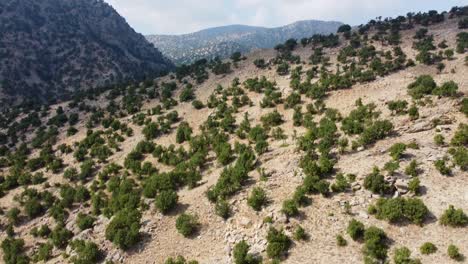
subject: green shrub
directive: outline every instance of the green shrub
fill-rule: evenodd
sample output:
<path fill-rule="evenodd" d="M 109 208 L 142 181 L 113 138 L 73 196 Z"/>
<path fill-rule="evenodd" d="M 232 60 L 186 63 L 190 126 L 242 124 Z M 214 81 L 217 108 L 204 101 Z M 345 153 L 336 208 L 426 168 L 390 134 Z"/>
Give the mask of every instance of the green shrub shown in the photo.
<path fill-rule="evenodd" d="M 163 190 L 157 196 L 155 200 L 155 205 L 158 210 L 162 213 L 165 214 L 167 213 L 176 207 L 178 200 L 178 196 L 176 192 L 172 190 Z"/>
<path fill-rule="evenodd" d="M 451 140 L 450 144 L 453 146 L 468 146 L 468 124 L 460 124 L 455 134 Z"/>
<path fill-rule="evenodd" d="M 215 186 L 212 187 L 208 190 L 207 195 L 210 201 L 214 202 L 220 199 L 224 199 L 241 189 L 241 188 L 244 183 L 248 178 L 248 172 L 252 170 L 254 166 L 255 156 L 253 152 L 250 148 L 245 148 L 240 151 L 239 156 L 235 164 L 231 166 L 224 169 L 219 178 Z"/>
<path fill-rule="evenodd" d="M 343 192 L 350 188 L 350 184 L 346 178 L 342 173 L 340 173 L 336 175 L 336 177 L 335 181 L 331 186 L 331 188 L 333 192 Z"/>
<path fill-rule="evenodd" d="M 179 96 L 179 100 L 182 102 L 185 102 L 193 100 L 195 97 L 194 91 L 193 90 L 192 85 L 188 84 L 181 92 Z"/>
<path fill-rule="evenodd" d="M 448 176 L 452 174 L 452 171 L 450 167 L 447 167 L 445 159 L 439 159 L 434 162 L 434 165 L 439 172 L 443 175 L 444 175 Z"/>
<path fill-rule="evenodd" d="M 420 252 L 425 255 L 427 255 L 435 253 L 437 250 L 437 248 L 433 243 L 429 242 L 425 242 L 420 248 Z"/>
<path fill-rule="evenodd" d="M 266 152 L 267 152 L 268 148 L 268 142 L 265 140 L 260 140 L 256 142 L 255 147 L 255 151 L 260 155 Z"/>
<path fill-rule="evenodd" d="M 262 69 L 266 68 L 267 66 L 267 65 L 264 59 L 255 59 L 257 60 L 253 60 L 255 61 L 253 62 L 256 67 Z"/>
<path fill-rule="evenodd" d="M 226 142 L 219 144 L 220 145 L 215 148 L 215 151 L 217 155 L 218 162 L 223 165 L 226 165 L 230 163 L 233 159 L 234 158 L 233 153 L 231 146 L 228 142 Z"/>
<path fill-rule="evenodd" d="M 386 259 L 388 247 L 387 242 L 387 237 L 384 231 L 374 226 L 372 226 L 365 230 L 364 236 L 365 246 L 364 244 L 365 262 L 370 263 L 382 262 Z"/>
<path fill-rule="evenodd" d="M 418 224 L 422 224 L 423 222 L 427 217 L 429 213 L 428 209 L 425 205 L 422 200 L 415 198 L 407 198 L 409 199 L 405 200 L 404 207 L 404 215 L 407 219 L 413 223 Z"/>
<path fill-rule="evenodd" d="M 158 123 L 150 122 L 143 128 L 142 132 L 146 139 L 149 140 L 153 139 L 157 137 L 161 134 Z"/>
<path fill-rule="evenodd" d="M 378 219 L 384 219 L 390 222 L 398 222 L 406 219 L 416 224 L 422 224 L 429 212 L 427 208 L 421 200 L 416 198 L 410 198 L 406 199 L 402 198 L 379 198 L 373 208 Z"/>
<path fill-rule="evenodd" d="M 317 181 L 313 186 L 314 189 L 318 192 L 324 196 L 327 196 L 329 193 L 330 184 L 324 179 L 320 179 L 322 180 Z"/>
<path fill-rule="evenodd" d="M 39 244 L 39 246 L 38 250 L 32 259 L 36 262 L 42 261 L 47 262 L 52 256 L 53 245 L 49 243 L 45 243 L 43 244 Z"/>
<path fill-rule="evenodd" d="M 260 119 L 264 127 L 268 129 L 268 128 L 280 125 L 284 122 L 283 121 L 281 114 L 276 110 L 272 112 L 264 115 L 260 117 Z"/>
<path fill-rule="evenodd" d="M 12 207 L 6 214 L 6 215 L 8 219 L 9 223 L 15 225 L 19 223 L 20 217 L 19 218 L 21 211 L 16 207 Z"/>
<path fill-rule="evenodd" d="M 441 97 L 455 97 L 457 94 L 458 89 L 458 85 L 454 82 L 453 81 L 449 81 L 444 83 L 440 86 L 436 88 L 433 90 L 433 94 L 438 96 Z"/>
<path fill-rule="evenodd" d="M 406 113 L 408 104 L 409 103 L 405 100 L 399 100 L 395 101 L 392 101 L 388 102 L 388 109 L 394 114 L 400 115 Z"/>
<path fill-rule="evenodd" d="M 462 171 L 467 171 L 468 169 L 468 148 L 464 147 L 456 147 L 458 148 L 453 148 L 449 149 L 449 153 L 452 155 L 454 164 L 460 167 Z"/>
<path fill-rule="evenodd" d="M 355 241 L 363 238 L 365 232 L 365 228 L 363 223 L 362 223 L 357 220 L 353 219 L 348 223 L 347 232 L 354 241 L 355 239 Z"/>
<path fill-rule="evenodd" d="M 177 130 L 176 135 L 176 142 L 180 144 L 191 139 L 192 130 L 188 123 L 186 122 L 181 122 Z"/>
<path fill-rule="evenodd" d="M 282 75 L 287 75 L 289 72 L 289 68 L 290 68 L 288 63 L 284 62 L 280 64 L 279 64 L 277 68 L 277 72 L 278 74 L 284 76 Z"/>
<path fill-rule="evenodd" d="M 81 240 L 74 240 L 71 242 L 71 246 L 72 250 L 77 254 L 70 258 L 71 262 L 75 264 L 89 264 L 98 263 L 102 256 L 102 254 L 99 249 L 97 245 L 93 242 Z"/>
<path fill-rule="evenodd" d="M 25 253 L 24 244 L 24 240 L 22 239 L 7 238 L 1 242 L 1 247 L 3 251 L 3 259 L 5 262 L 5 264 L 25 264 L 29 263 L 29 259 L 27 255 Z"/>
<path fill-rule="evenodd" d="M 338 29 L 337 31 L 338 33 L 349 32 L 351 31 L 351 26 L 347 24 L 343 24 L 345 25 L 341 25 Z"/>
<path fill-rule="evenodd" d="M 359 139 L 360 143 L 365 146 L 368 145 L 375 143 L 378 140 L 383 139 L 389 135 L 393 129 L 393 125 L 390 121 L 386 120 L 378 120 L 364 130 Z"/>
<path fill-rule="evenodd" d="M 388 173 L 390 175 L 394 175 L 397 169 L 398 170 L 400 166 L 398 159 L 397 161 L 390 161 L 386 163 L 385 162 L 384 168 Z"/>
<path fill-rule="evenodd" d="M 57 203 L 52 206 L 49 211 L 49 215 L 53 217 L 57 222 L 64 222 L 68 217 L 68 211 L 65 209 L 63 204 L 61 203 Z"/>
<path fill-rule="evenodd" d="M 468 223 L 468 216 L 464 213 L 462 209 L 455 209 L 453 205 L 450 205 L 449 207 L 440 218 L 439 220 L 440 224 L 447 226 L 456 227 L 463 227 L 467 225 Z"/>
<path fill-rule="evenodd" d="M 199 264 L 198 262 L 193 260 L 191 261 L 187 261 L 184 257 L 180 256 L 177 256 L 175 259 L 171 257 L 167 259 L 164 263 L 165 264 Z"/>
<path fill-rule="evenodd" d="M 234 246 L 233 253 L 234 263 L 237 264 L 254 264 L 261 263 L 261 259 L 259 259 L 248 253 L 250 247 L 247 243 L 246 241 L 242 240 Z"/>
<path fill-rule="evenodd" d="M 373 172 L 365 177 L 364 182 L 364 188 L 373 192 L 374 193 L 379 194 L 383 194 L 387 192 L 389 190 L 390 186 L 386 183 L 383 175 L 382 175 L 377 167 L 374 167 Z"/>
<path fill-rule="evenodd" d="M 78 213 L 76 221 L 77 226 L 82 230 L 88 229 L 93 227 L 94 223 L 96 220 L 97 219 L 92 216 L 88 215 L 81 212 L 79 213 Z"/>
<path fill-rule="evenodd" d="M 87 178 L 92 176 L 94 169 L 94 161 L 90 159 L 88 159 L 83 162 L 80 167 L 80 172 L 78 176 L 78 177 L 81 181 L 85 181 Z"/>
<path fill-rule="evenodd" d="M 425 95 L 432 94 L 433 91 L 436 87 L 437 86 L 435 82 L 431 76 L 427 75 L 422 75 L 417 78 L 415 82 L 411 83 L 408 87 L 409 93 L 414 99 L 419 99 L 423 97 Z"/>
<path fill-rule="evenodd" d="M 456 247 L 456 246 L 452 244 L 448 246 L 447 252 L 450 258 L 458 261 L 462 261 L 463 260 L 463 256 L 459 251 L 458 247 Z"/>
<path fill-rule="evenodd" d="M 250 195 L 247 200 L 248 205 L 254 209 L 256 211 L 260 211 L 263 205 L 265 205 L 267 201 L 267 197 L 265 192 L 262 188 L 258 187 L 254 187 Z"/>
<path fill-rule="evenodd" d="M 436 134 L 434 137 L 434 141 L 436 145 L 441 146 L 443 146 L 445 144 L 443 135 L 439 134 Z"/>
<path fill-rule="evenodd" d="M 67 229 L 63 226 L 59 224 L 52 232 L 51 235 L 52 242 L 55 247 L 63 249 L 67 246 L 70 240 L 73 236 L 73 233 L 69 230 Z"/>
<path fill-rule="evenodd" d="M 112 242 L 120 248 L 125 250 L 128 249 L 137 243 L 138 243 L 140 236 L 140 231 L 139 233 L 140 225 L 141 213 L 135 209 L 131 209 L 125 208 L 117 213 L 112 219 L 106 228 L 105 237 Z"/>
<path fill-rule="evenodd" d="M 405 173 L 410 176 L 415 177 L 419 175 L 418 164 L 416 160 L 412 160 L 409 165 L 405 168 Z"/>
<path fill-rule="evenodd" d="M 203 103 L 199 100 L 194 100 L 193 102 L 192 100 L 192 105 L 195 109 L 199 110 L 205 107 Z"/>
<path fill-rule="evenodd" d="M 361 134 L 365 129 L 365 124 L 377 117 L 378 117 L 378 113 L 374 112 L 376 107 L 375 104 L 370 104 L 364 105 L 360 99 L 355 102 L 357 108 L 351 111 L 349 115 L 342 120 L 342 129 L 346 134 L 350 135 Z"/>
<path fill-rule="evenodd" d="M 417 106 L 416 105 L 412 105 L 408 110 L 408 113 L 411 120 L 415 120 L 419 118 L 419 111 Z"/>
<path fill-rule="evenodd" d="M 278 259 L 286 255 L 291 245 L 291 241 L 289 237 L 282 231 L 284 230 L 278 230 L 272 227 L 268 230 L 267 239 L 268 244 L 266 249 L 268 257 L 272 259 Z"/>
<path fill-rule="evenodd" d="M 212 72 L 216 75 L 221 75 L 230 73 L 232 71 L 231 68 L 231 63 L 229 62 L 223 63 L 220 61 L 219 61 L 215 63 L 212 68 Z"/>
<path fill-rule="evenodd" d="M 390 154 L 391 157 L 395 160 L 399 160 L 403 156 L 405 151 L 407 147 L 406 144 L 402 143 L 396 143 L 392 145 L 389 150 Z"/>
<path fill-rule="evenodd" d="M 250 129 L 248 136 L 249 140 L 253 142 L 257 142 L 262 140 L 266 140 L 267 139 L 267 135 L 264 128 L 261 126 L 258 125 Z"/>
<path fill-rule="evenodd" d="M 300 104 L 301 100 L 301 96 L 300 94 L 296 92 L 292 92 L 286 99 L 285 104 L 285 108 L 293 108 L 299 104 Z"/>
<path fill-rule="evenodd" d="M 336 237 L 336 241 L 338 246 L 341 247 L 347 246 L 347 240 L 341 235 L 337 235 Z"/>
<path fill-rule="evenodd" d="M 466 117 L 468 117 L 468 98 L 464 97 L 466 98 L 463 98 L 461 105 L 460 111 L 465 114 Z"/>
<path fill-rule="evenodd" d="M 415 177 L 411 179 L 408 184 L 408 190 L 412 193 L 416 195 L 418 195 L 420 192 L 420 181 L 418 177 Z"/>
<path fill-rule="evenodd" d="M 294 232 L 293 236 L 296 241 L 302 240 L 306 240 L 307 238 L 307 234 L 305 230 L 299 225 L 298 225 L 294 231 Z"/>
<path fill-rule="evenodd" d="M 216 202 L 215 209 L 216 214 L 224 219 L 226 219 L 230 217 L 231 211 L 229 203 L 224 200 L 220 200 Z"/>
<path fill-rule="evenodd" d="M 70 167 L 72 168 L 67 168 L 64 172 L 63 176 L 67 179 L 71 181 L 77 181 L 78 179 L 78 170 L 76 168 Z"/>
<path fill-rule="evenodd" d="M 298 215 L 299 213 L 299 212 L 296 201 L 295 201 L 292 199 L 288 199 L 284 201 L 282 205 L 282 211 L 285 215 L 289 217 Z"/>
<path fill-rule="evenodd" d="M 294 108 L 293 121 L 293 125 L 296 126 L 301 126 L 303 123 L 303 115 L 301 111 L 301 107 L 299 106 Z"/>
<path fill-rule="evenodd" d="M 395 264 L 421 264 L 421 261 L 418 259 L 411 259 L 411 251 L 406 247 L 403 247 L 395 249 L 394 254 L 394 260 Z"/>
<path fill-rule="evenodd" d="M 180 234 L 181 234 L 185 237 L 188 237 L 192 235 L 197 230 L 199 225 L 198 220 L 196 216 L 184 213 L 177 217 L 176 222 L 176 228 Z"/>
<path fill-rule="evenodd" d="M 293 200 L 297 205 L 304 206 L 308 205 L 310 203 L 310 199 L 307 196 L 308 189 L 304 186 L 298 186 L 295 191 L 293 195 Z"/>

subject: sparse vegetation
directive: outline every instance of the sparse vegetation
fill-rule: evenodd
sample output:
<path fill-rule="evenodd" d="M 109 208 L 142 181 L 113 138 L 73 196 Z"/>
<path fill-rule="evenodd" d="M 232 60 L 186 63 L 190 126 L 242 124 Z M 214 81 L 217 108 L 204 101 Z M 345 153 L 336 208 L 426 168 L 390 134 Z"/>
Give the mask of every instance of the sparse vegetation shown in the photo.
<path fill-rule="evenodd" d="M 291 241 L 289 237 L 284 234 L 283 230 L 278 230 L 272 227 L 271 227 L 268 232 L 267 239 L 268 244 L 266 249 L 268 257 L 269 257 L 273 259 L 279 259 L 286 256 L 287 253 L 291 245 Z"/>
<path fill-rule="evenodd" d="M 252 264 L 261 263 L 261 259 L 255 258 L 252 254 L 248 253 L 250 247 L 247 243 L 246 241 L 242 240 L 234 246 L 233 253 L 234 263 L 237 264 Z"/>
<path fill-rule="evenodd" d="M 440 218 L 439 220 L 440 224 L 447 226 L 456 227 L 462 227 L 468 225 L 468 216 L 464 213 L 462 209 L 457 209 L 452 205 L 449 206 L 449 207 Z"/>
<path fill-rule="evenodd" d="M 437 247 L 432 243 L 430 242 L 425 242 L 420 248 L 420 252 L 425 255 L 427 255 L 435 253 L 437 251 Z"/>
<path fill-rule="evenodd" d="M 125 250 L 130 248 L 136 244 L 139 240 L 140 234 L 140 225 L 141 213 L 135 210 L 129 209 L 124 209 L 117 213 L 106 228 L 105 237 L 119 247 Z"/>
<path fill-rule="evenodd" d="M 458 247 L 452 244 L 448 246 L 447 253 L 451 259 L 458 261 L 462 261 L 463 260 L 463 256 L 459 251 Z"/>
<path fill-rule="evenodd" d="M 198 60 L 189 65 L 179 65 L 162 79 L 151 75 L 120 82 L 127 70 L 98 74 L 110 78 L 100 89 L 77 81 L 81 77 L 92 78 L 96 74 L 82 72 L 90 67 L 80 67 L 69 81 L 90 89 L 73 92 L 75 85 L 67 85 L 67 93 L 55 89 L 20 100 L 4 99 L 5 108 L 0 113 L 0 198 L 0 227 L 4 234 L 2 245 L 4 263 L 56 262 L 87 263 L 140 261 L 142 255 L 154 257 L 154 262 L 172 264 L 198 263 L 179 256 L 167 257 L 164 243 L 182 245 L 191 257 L 192 246 L 209 249 L 211 256 L 196 255 L 203 261 L 224 261 L 225 253 L 217 243 L 221 231 L 233 263 L 278 263 L 293 255 L 294 260 L 305 260 L 311 253 L 305 249 L 308 242 L 331 241 L 314 225 L 351 220 L 346 229 L 335 232 L 337 254 L 348 254 L 351 260 L 362 259 L 366 263 L 421 263 L 410 251 L 417 244 L 422 255 L 433 254 L 438 248 L 430 242 L 406 240 L 419 226 L 437 218 L 440 227 L 428 224 L 424 228 L 425 240 L 447 247 L 438 237 L 448 236 L 460 246 L 446 253 L 461 261 L 466 246 L 457 240 L 468 224 L 463 205 L 451 206 L 442 214 L 434 202 L 457 204 L 465 188 L 463 177 L 468 169 L 468 126 L 463 118 L 468 115 L 468 105 L 462 80 L 467 63 L 467 34 L 457 27 L 464 28 L 467 7 L 455 7 L 445 14 L 434 11 L 414 13 L 394 18 L 378 18 L 354 28 L 343 24 L 336 33 L 288 40 L 269 51 L 259 50 L 252 54 L 226 49 L 227 57 Z M 30 80 L 49 78 L 54 71 L 31 72 Z M 315 262 L 335 261 L 328 251 L 314 258 Z M 387 220 L 391 226 L 388 238 L 383 229 L 365 225 L 356 219 L 388 228 Z M 73 59 L 76 48 L 56 51 Z M 324 210 L 310 219 L 310 206 Z M 0 87 L 9 90 L 14 83 L 7 78 Z M 29 11 L 39 26 L 43 20 L 33 16 L 36 6 L 32 5 Z M 49 102 L 35 102 L 35 97 L 55 99 Z M 368 204 L 369 219 L 361 207 Z M 257 231 L 271 227 L 267 235 Z M 26 22 L 21 31 L 30 32 Z M 94 46 L 83 48 L 92 54 Z M 227 224 L 226 230 L 213 230 Z M 7 59 L 2 67 L 12 64 Z M 439 213 L 433 217 L 428 210 Z M 2 12 L 17 12 L 7 8 Z M 360 244 L 363 250 L 353 250 Z"/>
<path fill-rule="evenodd" d="M 176 220 L 176 225 L 177 231 L 185 237 L 188 237 L 192 235 L 196 232 L 199 225 L 198 220 L 196 216 L 184 213 L 180 215 L 179 215 Z"/>
<path fill-rule="evenodd" d="M 254 209 L 256 211 L 260 211 L 262 207 L 267 201 L 267 197 L 265 192 L 262 188 L 258 187 L 255 187 L 252 191 L 250 195 L 247 200 L 248 205 Z"/>
<path fill-rule="evenodd" d="M 406 199 L 402 198 L 381 198 L 377 200 L 376 205 L 371 206 L 370 212 L 374 213 L 378 219 L 384 219 L 390 222 L 399 222 L 406 219 L 412 222 L 412 223 L 421 225 L 427 217 L 429 210 L 421 200 L 416 198 L 410 198 Z"/>
<path fill-rule="evenodd" d="M 347 228 L 347 232 L 354 241 L 359 240 L 363 238 L 364 237 L 365 229 L 365 225 L 358 221 L 359 220 L 352 219 L 349 223 Z"/>

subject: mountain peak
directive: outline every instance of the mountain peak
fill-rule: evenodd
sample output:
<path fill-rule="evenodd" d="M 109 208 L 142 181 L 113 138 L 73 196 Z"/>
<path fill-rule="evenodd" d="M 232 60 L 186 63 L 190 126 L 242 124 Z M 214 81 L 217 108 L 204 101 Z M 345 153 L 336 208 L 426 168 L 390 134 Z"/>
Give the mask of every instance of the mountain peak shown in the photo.
<path fill-rule="evenodd" d="M 285 41 L 291 38 L 297 38 L 310 37 L 315 34 L 323 34 L 334 33 L 342 23 L 340 22 L 331 22 L 315 20 L 302 20 L 284 26 L 271 28 L 254 26 L 242 25 L 237 24 L 210 28 L 187 34 L 179 35 L 150 35 L 146 38 L 151 42 L 175 63 L 180 64 L 189 63 L 202 58 L 212 59 L 216 57 L 225 58 L 229 56 L 234 52 L 239 51 L 245 53 L 256 49 L 271 48 L 277 44 Z"/>

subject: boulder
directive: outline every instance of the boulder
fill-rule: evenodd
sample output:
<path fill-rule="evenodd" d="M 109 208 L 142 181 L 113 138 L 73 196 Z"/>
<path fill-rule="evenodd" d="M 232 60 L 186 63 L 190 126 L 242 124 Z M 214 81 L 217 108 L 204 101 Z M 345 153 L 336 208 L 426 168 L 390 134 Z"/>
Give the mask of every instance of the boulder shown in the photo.
<path fill-rule="evenodd" d="M 405 179 L 397 179 L 395 182 L 394 186 L 396 187 L 397 191 L 401 194 L 405 194 L 409 191 L 408 190 L 409 181 Z"/>

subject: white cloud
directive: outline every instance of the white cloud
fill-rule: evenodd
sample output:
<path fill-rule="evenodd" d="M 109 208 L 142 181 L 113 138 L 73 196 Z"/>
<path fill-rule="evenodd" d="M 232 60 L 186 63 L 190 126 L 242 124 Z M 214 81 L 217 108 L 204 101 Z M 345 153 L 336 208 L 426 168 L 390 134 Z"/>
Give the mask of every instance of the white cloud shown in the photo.
<path fill-rule="evenodd" d="M 467 5 L 466 0 L 376 0 L 221 0 L 122 0 L 105 0 L 113 6 L 136 30 L 145 34 L 153 33 L 158 34 L 176 34 L 192 32 L 204 28 L 229 24 L 246 24 L 260 26 L 278 26 L 294 22 L 298 20 L 312 19 L 340 21 L 354 25 L 364 23 L 380 15 L 384 17 L 405 14 L 410 11 L 427 11 L 428 9 L 447 10 L 453 6 Z"/>

